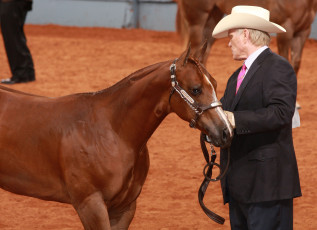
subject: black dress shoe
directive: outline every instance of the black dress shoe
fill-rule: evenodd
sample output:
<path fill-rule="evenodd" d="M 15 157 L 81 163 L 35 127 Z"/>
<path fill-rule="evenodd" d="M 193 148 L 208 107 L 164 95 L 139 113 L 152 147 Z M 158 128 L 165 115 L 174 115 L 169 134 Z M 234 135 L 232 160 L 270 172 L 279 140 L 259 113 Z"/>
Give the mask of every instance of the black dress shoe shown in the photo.
<path fill-rule="evenodd" d="M 26 80 L 22 79 L 24 80 L 14 79 L 16 80 L 12 79 L 2 79 L 1 82 L 3 84 L 9 84 L 24 83 L 34 81 L 35 81 L 35 78 L 33 78 L 31 79 Z"/>

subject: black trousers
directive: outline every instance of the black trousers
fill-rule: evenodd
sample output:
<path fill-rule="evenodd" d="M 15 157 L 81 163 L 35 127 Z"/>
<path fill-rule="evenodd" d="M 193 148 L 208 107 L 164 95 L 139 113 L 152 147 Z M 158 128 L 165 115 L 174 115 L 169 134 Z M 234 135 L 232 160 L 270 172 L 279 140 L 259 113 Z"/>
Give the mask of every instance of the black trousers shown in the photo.
<path fill-rule="evenodd" d="M 229 203 L 229 210 L 231 229 L 234 230 L 293 230 L 293 199 L 273 201 L 264 202 L 260 203 L 244 204 L 231 199 Z"/>
<path fill-rule="evenodd" d="M 24 25 L 26 18 L 27 12 L 32 8 L 32 2 L 22 1 L 11 1 L 7 2 L 0 2 L 0 12 L 1 30 L 8 59 L 8 60 L 12 75 L 11 80 L 35 80 L 35 75 L 34 66 L 32 57 L 28 47 L 26 37 L 24 31 Z"/>

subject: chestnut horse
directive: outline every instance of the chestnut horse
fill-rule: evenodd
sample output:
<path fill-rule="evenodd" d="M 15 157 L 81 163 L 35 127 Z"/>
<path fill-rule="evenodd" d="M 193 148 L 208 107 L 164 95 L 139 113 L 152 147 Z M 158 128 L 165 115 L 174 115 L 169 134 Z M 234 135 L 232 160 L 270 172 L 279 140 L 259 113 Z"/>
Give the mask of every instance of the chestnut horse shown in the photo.
<path fill-rule="evenodd" d="M 216 96 L 216 82 L 197 60 L 198 56 L 203 54 L 205 49 L 201 49 L 195 56 L 189 56 L 189 48 L 178 59 L 155 64 L 135 72 L 108 89 L 92 93 L 83 93 L 54 98 L 37 96 L 2 87 L 0 87 L 0 101 L 1 107 L 0 118 L 0 186 L 7 191 L 36 198 L 72 204 L 76 210 L 85 229 L 93 230 L 128 229 L 136 211 L 136 202 L 146 178 L 149 167 L 149 159 L 147 142 L 155 130 L 169 113 L 174 112 L 181 118 L 211 137 L 215 145 L 225 147 L 229 145 L 232 138 L 232 129 Z"/>
<path fill-rule="evenodd" d="M 193 50 L 197 50 L 206 39 L 208 43 L 207 51 L 201 59 L 202 63 L 206 64 L 210 49 L 215 40 L 212 36 L 212 32 L 217 23 L 220 21 L 225 14 L 230 14 L 233 7 L 237 5 L 251 5 L 260 6 L 269 10 L 270 12 L 270 20 L 284 27 L 287 32 L 277 34 L 277 41 L 279 54 L 289 60 L 297 74 L 300 67 L 302 53 L 304 45 L 311 31 L 311 24 L 313 23 L 317 9 L 317 0 L 293 0 L 291 1 L 285 0 L 202 0 L 178 0 L 178 9 L 176 19 L 176 24 L 177 30 L 186 44 L 190 42 L 192 46 Z"/>

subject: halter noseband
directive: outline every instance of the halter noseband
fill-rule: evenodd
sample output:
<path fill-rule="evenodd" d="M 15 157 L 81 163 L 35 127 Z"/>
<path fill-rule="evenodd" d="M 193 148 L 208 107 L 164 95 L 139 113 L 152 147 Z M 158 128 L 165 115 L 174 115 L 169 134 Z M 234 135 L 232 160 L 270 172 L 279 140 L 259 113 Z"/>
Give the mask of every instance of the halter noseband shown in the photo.
<path fill-rule="evenodd" d="M 208 105 L 204 106 L 200 106 L 182 87 L 180 87 L 176 79 L 176 63 L 177 59 L 176 58 L 172 64 L 171 63 L 170 69 L 171 79 L 172 89 L 170 95 L 170 99 L 175 90 L 181 97 L 189 106 L 194 111 L 196 115 L 194 119 L 191 119 L 189 126 L 192 128 L 195 128 L 197 121 L 202 113 L 207 110 L 222 106 L 221 102 L 217 100 Z"/>

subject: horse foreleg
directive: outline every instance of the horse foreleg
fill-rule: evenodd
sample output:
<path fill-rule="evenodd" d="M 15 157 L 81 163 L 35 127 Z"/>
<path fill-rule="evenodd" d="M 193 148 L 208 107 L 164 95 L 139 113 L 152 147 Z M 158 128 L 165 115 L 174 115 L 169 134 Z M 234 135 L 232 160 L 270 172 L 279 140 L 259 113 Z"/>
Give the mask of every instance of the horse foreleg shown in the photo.
<path fill-rule="evenodd" d="M 311 29 L 311 28 L 306 29 L 308 30 L 304 30 L 297 34 L 296 35 L 292 40 L 291 43 L 291 63 L 296 73 L 297 75 L 300 67 L 302 54 L 304 46 L 305 43 L 310 33 Z"/>
<path fill-rule="evenodd" d="M 208 18 L 209 10 L 207 9 L 211 8 L 208 2 L 204 1 L 181 0 L 183 1 L 178 1 L 178 8 L 179 10 L 177 23 L 182 23 L 177 27 L 182 31 L 178 31 L 182 35 L 183 39 L 186 43 L 185 45 L 188 46 L 189 42 L 191 45 L 191 50 L 194 54 L 201 46 L 204 41 L 204 27 Z M 200 58 L 202 62 L 203 57 L 200 57 Z"/>
<path fill-rule="evenodd" d="M 136 206 L 136 201 L 134 201 L 128 206 L 127 206 L 125 210 L 124 210 L 119 214 L 112 216 L 110 213 L 110 217 L 111 229 L 114 230 L 127 230 L 135 214 Z"/>
<path fill-rule="evenodd" d="M 305 43 L 311 31 L 311 27 L 307 28 L 309 29 L 304 30 L 297 34 L 296 35 L 292 40 L 291 45 L 291 63 L 297 75 L 300 67 L 302 54 Z M 298 101 L 296 101 L 296 105 L 297 109 L 300 109 L 301 107 Z"/>
<path fill-rule="evenodd" d="M 107 209 L 101 194 L 102 193 L 96 192 L 87 197 L 77 205 L 74 205 L 75 208 L 78 214 L 83 225 L 85 230 L 111 230 L 110 222 Z"/>
<path fill-rule="evenodd" d="M 290 61 L 290 56 L 291 42 L 294 36 L 295 30 L 294 32 L 294 27 L 291 19 L 289 18 L 285 20 L 285 22 L 280 26 L 283 26 L 286 30 L 286 32 L 284 33 L 278 33 L 277 36 L 277 41 L 278 53 L 285 58 L 292 64 Z"/>
<path fill-rule="evenodd" d="M 278 34 L 277 37 L 277 41 L 278 51 L 279 55 L 280 55 L 287 59 L 288 60 L 290 60 L 289 55 L 289 53 L 291 45 L 291 37 L 289 37 L 283 34 Z"/>
<path fill-rule="evenodd" d="M 212 34 L 213 30 L 216 25 L 222 18 L 224 14 L 217 6 L 214 6 L 212 10 L 209 13 L 208 19 L 207 20 L 204 26 L 203 35 L 203 43 L 205 39 L 207 42 L 207 48 L 203 58 L 201 60 L 204 65 L 206 65 L 210 50 L 215 40 L 212 36 Z"/>

